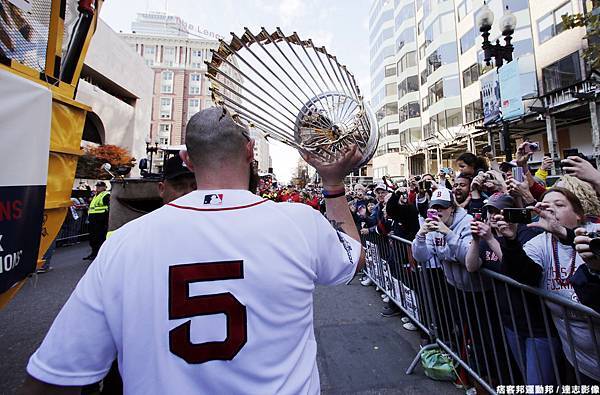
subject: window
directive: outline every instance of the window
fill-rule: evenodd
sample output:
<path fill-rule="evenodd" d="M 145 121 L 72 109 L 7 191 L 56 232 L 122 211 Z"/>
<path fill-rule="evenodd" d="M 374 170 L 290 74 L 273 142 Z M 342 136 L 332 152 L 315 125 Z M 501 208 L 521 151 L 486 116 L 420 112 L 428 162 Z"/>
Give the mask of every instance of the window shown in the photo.
<path fill-rule="evenodd" d="M 455 108 L 442 111 L 430 117 L 430 131 L 431 135 L 433 135 L 440 130 L 461 125 L 462 121 L 462 113 L 460 108 Z"/>
<path fill-rule="evenodd" d="M 172 113 L 172 99 L 170 98 L 161 98 L 160 101 L 160 118 L 163 119 L 171 119 Z"/>
<path fill-rule="evenodd" d="M 483 111 L 482 102 L 481 98 L 473 102 L 466 105 L 465 108 L 465 120 L 467 123 L 483 118 Z"/>
<path fill-rule="evenodd" d="M 169 71 L 165 71 L 161 73 L 161 93 L 173 93 L 173 72 Z"/>
<path fill-rule="evenodd" d="M 468 14 L 473 10 L 473 0 L 464 0 L 458 5 L 457 9 L 458 13 L 458 18 L 459 22 L 461 20 Z"/>
<path fill-rule="evenodd" d="M 397 64 L 398 70 L 398 74 L 402 73 L 405 70 L 410 67 L 413 67 L 417 65 L 416 56 L 416 51 L 412 51 L 407 53 L 400 59 L 400 60 Z"/>
<path fill-rule="evenodd" d="M 418 77 L 416 76 L 410 76 L 405 79 L 398 84 L 398 98 L 402 98 L 405 95 L 411 92 L 414 92 L 419 90 L 419 86 Z"/>
<path fill-rule="evenodd" d="M 479 65 L 476 63 L 467 68 L 462 72 L 463 80 L 463 87 L 466 87 L 477 81 L 479 77 Z"/>
<path fill-rule="evenodd" d="M 582 80 L 582 76 L 578 51 L 542 69 L 542 77 L 544 89 L 544 93 L 548 93 L 574 84 L 577 82 Z"/>
<path fill-rule="evenodd" d="M 415 101 L 414 102 L 410 102 L 406 104 L 399 109 L 399 122 L 401 123 L 411 118 L 416 118 L 420 116 L 420 107 L 419 102 Z"/>
<path fill-rule="evenodd" d="M 200 94 L 201 75 L 199 74 L 190 74 L 189 90 L 189 94 L 193 95 L 197 95 Z"/>
<path fill-rule="evenodd" d="M 170 124 L 159 124 L 159 136 L 170 136 L 171 126 Z"/>
<path fill-rule="evenodd" d="M 191 68 L 195 68 L 197 69 L 202 68 L 202 63 L 196 62 L 192 62 L 191 64 Z"/>
<path fill-rule="evenodd" d="M 176 59 L 176 51 L 175 47 L 164 47 L 163 50 L 163 63 L 168 67 L 173 67 L 174 64 Z"/>
<path fill-rule="evenodd" d="M 395 19 L 395 25 L 396 29 L 405 21 L 414 18 L 414 7 L 412 3 L 411 1 L 411 3 L 406 5 L 400 9 L 400 13 L 399 11 Z"/>
<path fill-rule="evenodd" d="M 538 19 L 537 23 L 539 36 L 539 40 L 540 44 L 557 35 L 561 33 L 564 29 L 562 21 L 562 15 L 569 14 L 572 12 L 571 2 L 569 1 L 558 8 Z"/>
<path fill-rule="evenodd" d="M 189 99 L 188 104 L 188 121 L 194 115 L 198 112 L 200 111 L 200 100 L 198 99 Z"/>
<path fill-rule="evenodd" d="M 428 96 L 426 95 L 422 100 L 422 107 L 423 111 L 426 111 L 428 109 L 429 105 Z"/>
<path fill-rule="evenodd" d="M 529 7 L 529 0 L 503 0 L 503 4 L 504 8 L 508 7 L 509 10 L 514 13 L 521 10 L 526 9 Z"/>
<path fill-rule="evenodd" d="M 144 49 L 144 57 L 154 59 L 156 52 L 156 47 L 154 46 L 145 46 Z"/>
<path fill-rule="evenodd" d="M 399 152 L 399 147 L 400 143 L 398 142 L 392 142 L 387 144 L 387 152 L 390 153 L 395 153 Z"/>
<path fill-rule="evenodd" d="M 432 131 L 431 124 L 428 123 L 423 125 L 423 139 L 427 139 L 433 137 L 433 133 Z"/>
<path fill-rule="evenodd" d="M 443 95 L 446 97 L 460 96 L 460 87 L 459 80 L 458 76 L 454 76 L 452 77 L 448 77 L 443 79 Z"/>
<path fill-rule="evenodd" d="M 397 103 L 390 103 L 385 105 L 385 116 L 398 114 L 398 108 Z"/>
<path fill-rule="evenodd" d="M 415 41 L 415 31 L 414 27 L 409 27 L 402 31 L 396 40 L 396 51 L 400 51 L 407 43 L 411 43 Z"/>
<path fill-rule="evenodd" d="M 169 137 L 159 137 L 159 145 L 169 145 Z"/>
<path fill-rule="evenodd" d="M 522 57 L 528 54 L 533 54 L 533 42 L 531 38 L 528 38 L 523 40 L 517 41 L 512 43 L 514 47 L 513 55 L 513 59 L 517 59 Z"/>
<path fill-rule="evenodd" d="M 441 46 L 433 52 L 427 57 L 425 68 L 421 75 L 422 79 L 422 85 L 424 84 L 429 76 L 430 75 L 442 66 L 453 63 L 457 62 L 456 43 L 450 43 Z"/>
<path fill-rule="evenodd" d="M 404 130 L 399 136 L 399 141 L 401 146 L 402 146 L 406 145 L 409 140 L 408 131 L 409 130 Z"/>
<path fill-rule="evenodd" d="M 385 77 L 395 76 L 396 74 L 396 67 L 393 65 L 388 65 L 386 66 L 385 67 Z"/>
<path fill-rule="evenodd" d="M 395 84 L 391 83 L 393 84 L 386 84 L 385 87 L 385 95 L 387 96 L 391 96 L 396 94 Z"/>
<path fill-rule="evenodd" d="M 463 54 L 475 45 L 478 35 L 479 37 L 478 31 L 479 30 L 474 27 L 471 29 L 460 38 L 460 44 L 461 54 Z"/>

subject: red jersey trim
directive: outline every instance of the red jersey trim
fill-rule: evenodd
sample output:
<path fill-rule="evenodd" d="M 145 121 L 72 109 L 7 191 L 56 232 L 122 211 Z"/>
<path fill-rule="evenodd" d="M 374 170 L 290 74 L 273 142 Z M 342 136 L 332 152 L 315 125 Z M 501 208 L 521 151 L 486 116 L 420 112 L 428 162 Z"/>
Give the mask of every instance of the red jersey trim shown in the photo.
<path fill-rule="evenodd" d="M 202 208 L 187 206 L 182 206 L 175 204 L 171 203 L 167 203 L 167 205 L 177 208 L 182 209 L 198 211 L 225 211 L 232 210 L 249 208 L 263 203 L 267 201 L 269 201 L 269 199 L 265 199 L 261 201 L 260 201 L 250 204 L 242 206 L 238 206 L 221 208 Z"/>

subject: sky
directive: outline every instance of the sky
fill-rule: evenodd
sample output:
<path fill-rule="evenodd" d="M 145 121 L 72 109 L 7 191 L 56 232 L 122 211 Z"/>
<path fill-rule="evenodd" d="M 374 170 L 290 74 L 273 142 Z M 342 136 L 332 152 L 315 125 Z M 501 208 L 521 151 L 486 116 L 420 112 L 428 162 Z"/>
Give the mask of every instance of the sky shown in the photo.
<path fill-rule="evenodd" d="M 264 26 L 269 32 L 276 27 L 280 27 L 284 33 L 289 34 L 296 31 L 302 39 L 311 38 L 317 46 L 325 46 L 329 53 L 336 55 L 341 64 L 345 64 L 354 75 L 364 96 L 369 98 L 369 60 L 368 37 L 368 16 L 371 0 L 194 0 L 129 0 L 125 1 L 106 0 L 100 14 L 102 19 L 116 31 L 131 32 L 131 23 L 135 18 L 137 12 L 160 11 L 182 17 L 186 22 L 224 36 L 226 41 L 230 38 L 230 31 L 242 35 L 244 27 L 249 27 L 254 33 Z M 270 149 L 274 170 L 280 181 L 289 180 L 296 165 L 298 156 L 295 150 L 281 144 L 271 144 Z"/>

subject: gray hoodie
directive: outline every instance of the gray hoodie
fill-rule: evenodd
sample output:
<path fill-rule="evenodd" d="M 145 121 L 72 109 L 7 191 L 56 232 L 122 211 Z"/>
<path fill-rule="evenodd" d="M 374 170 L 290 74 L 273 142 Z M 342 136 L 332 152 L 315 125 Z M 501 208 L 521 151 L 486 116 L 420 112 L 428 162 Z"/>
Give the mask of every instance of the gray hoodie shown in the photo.
<path fill-rule="evenodd" d="M 450 228 L 453 231 L 447 236 L 439 232 L 429 232 L 425 238 L 417 236 L 413 242 L 412 247 L 412 251 L 414 259 L 420 262 L 425 262 L 432 258 L 436 258 L 443 268 L 448 283 L 459 289 L 467 291 L 480 291 L 485 289 L 480 282 L 478 275 L 467 272 L 465 265 L 465 258 L 472 239 L 470 228 L 470 224 L 473 217 L 467 213 L 465 209 L 458 207 L 455 212 L 453 222 Z"/>

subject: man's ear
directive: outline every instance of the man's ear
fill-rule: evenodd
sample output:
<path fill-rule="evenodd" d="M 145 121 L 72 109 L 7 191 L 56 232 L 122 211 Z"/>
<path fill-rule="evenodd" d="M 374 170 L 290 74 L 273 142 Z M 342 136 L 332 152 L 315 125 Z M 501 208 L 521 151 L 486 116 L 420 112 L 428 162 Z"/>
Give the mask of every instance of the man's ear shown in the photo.
<path fill-rule="evenodd" d="M 164 180 L 158 183 L 159 196 L 161 197 L 162 200 L 164 194 L 165 188 Z"/>
<path fill-rule="evenodd" d="M 181 158 L 185 165 L 190 171 L 194 172 L 194 168 L 191 160 L 187 151 L 188 150 L 181 150 L 179 153 L 180 158 Z"/>

